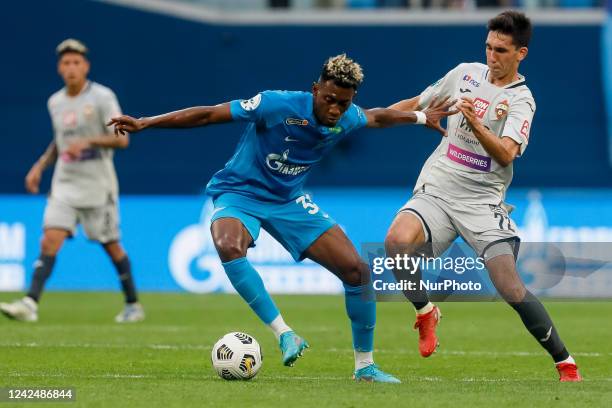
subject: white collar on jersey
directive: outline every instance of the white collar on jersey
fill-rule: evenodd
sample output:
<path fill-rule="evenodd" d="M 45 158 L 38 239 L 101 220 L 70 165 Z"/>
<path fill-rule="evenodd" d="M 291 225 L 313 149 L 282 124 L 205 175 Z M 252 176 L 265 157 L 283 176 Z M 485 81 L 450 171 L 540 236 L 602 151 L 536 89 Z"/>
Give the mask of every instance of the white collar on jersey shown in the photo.
<path fill-rule="evenodd" d="M 518 79 L 500 88 L 507 89 L 509 89 L 518 87 L 522 85 L 525 85 L 526 81 L 525 77 L 521 74 L 517 72 Z M 488 80 L 488 75 L 490 71 L 488 68 L 485 74 L 485 80 L 489 81 Z"/>
<path fill-rule="evenodd" d="M 86 82 L 78 94 L 73 96 L 68 95 L 66 85 L 63 89 L 65 94 L 68 98 L 76 98 L 82 95 L 88 91 L 90 89 L 91 85 L 91 81 L 88 79 L 87 78 Z"/>

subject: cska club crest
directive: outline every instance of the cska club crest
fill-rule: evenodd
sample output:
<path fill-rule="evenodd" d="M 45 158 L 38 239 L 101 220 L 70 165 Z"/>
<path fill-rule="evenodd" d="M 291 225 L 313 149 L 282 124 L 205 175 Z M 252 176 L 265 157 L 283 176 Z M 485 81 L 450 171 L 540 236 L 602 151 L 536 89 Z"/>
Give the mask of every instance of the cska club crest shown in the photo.
<path fill-rule="evenodd" d="M 498 121 L 499 120 L 503 118 L 503 117 L 507 115 L 509 107 L 508 102 L 507 100 L 504 100 L 497 104 L 495 108 L 495 113 Z"/>
<path fill-rule="evenodd" d="M 92 105 L 88 104 L 83 107 L 83 112 L 84 116 L 89 117 L 91 117 L 92 116 L 94 112 L 94 108 Z"/>

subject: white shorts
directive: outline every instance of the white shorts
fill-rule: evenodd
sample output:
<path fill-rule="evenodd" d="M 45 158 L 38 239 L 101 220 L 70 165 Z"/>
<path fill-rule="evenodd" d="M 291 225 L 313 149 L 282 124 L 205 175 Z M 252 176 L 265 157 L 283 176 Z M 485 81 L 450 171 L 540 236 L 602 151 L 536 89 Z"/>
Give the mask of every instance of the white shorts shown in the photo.
<path fill-rule="evenodd" d="M 76 208 L 51 197 L 49 197 L 44 214 L 43 229 L 53 228 L 67 230 L 71 235 L 75 234 L 77 225 L 81 223 L 87 237 L 91 240 L 97 241 L 103 244 L 118 241 L 120 237 L 118 205 L 114 199 L 110 196 L 108 203 L 100 207 L 86 208 Z"/>
<path fill-rule="evenodd" d="M 469 204 L 457 202 L 449 203 L 443 199 L 420 191 L 412 197 L 400 210 L 400 212 L 412 212 L 421 221 L 426 239 L 432 246 L 433 256 L 437 257 L 443 254 L 459 235 L 476 252 L 477 256 L 483 257 L 485 261 L 497 255 L 505 254 L 518 255 L 519 244 L 520 240 L 517 234 L 517 226 L 509 216 L 508 211 L 502 205 L 478 204 Z M 495 245 L 504 243 L 506 245 Z"/>

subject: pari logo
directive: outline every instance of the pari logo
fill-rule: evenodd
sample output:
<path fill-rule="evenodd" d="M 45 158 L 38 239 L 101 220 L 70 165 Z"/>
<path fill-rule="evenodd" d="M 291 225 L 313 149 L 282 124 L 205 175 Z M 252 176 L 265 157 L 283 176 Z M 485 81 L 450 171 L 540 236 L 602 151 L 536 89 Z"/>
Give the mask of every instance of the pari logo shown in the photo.
<path fill-rule="evenodd" d="M 467 83 L 475 87 L 480 87 L 480 82 L 478 82 L 472 77 L 468 74 L 465 74 L 462 81 L 469 82 Z"/>
<path fill-rule="evenodd" d="M 173 278 L 182 289 L 196 293 L 225 292 L 236 293 L 227 277 L 215 249 L 210 232 L 211 218 L 214 211 L 213 201 L 209 199 L 204 203 L 199 223 L 186 226 L 174 237 L 169 249 L 168 265 Z M 264 230 L 262 229 L 255 247 L 248 251 L 248 259 L 261 276 L 267 289 L 272 293 L 296 293 L 309 294 L 320 293 L 334 294 L 343 292 L 342 284 L 334 275 L 312 261 L 305 260 L 297 264 L 288 252 Z"/>
<path fill-rule="evenodd" d="M 11 224 L 0 222 L 0 291 L 20 291 L 24 289 L 25 285 L 25 272 L 23 263 L 25 258 L 26 248 L 26 230 L 24 224 L 20 223 L 13 223 Z"/>
<path fill-rule="evenodd" d="M 266 158 L 266 164 L 268 168 L 280 174 L 284 175 L 288 175 L 295 176 L 300 174 L 304 172 L 310 168 L 310 166 L 307 166 L 289 163 L 289 148 L 279 155 L 275 153 L 268 154 Z"/>

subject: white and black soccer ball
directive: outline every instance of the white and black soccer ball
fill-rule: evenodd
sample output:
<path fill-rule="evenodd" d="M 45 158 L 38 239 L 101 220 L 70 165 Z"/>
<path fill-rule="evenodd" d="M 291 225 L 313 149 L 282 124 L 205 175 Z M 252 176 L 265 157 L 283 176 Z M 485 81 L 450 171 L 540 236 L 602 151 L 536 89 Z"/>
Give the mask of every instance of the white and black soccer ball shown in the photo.
<path fill-rule="evenodd" d="M 232 332 L 227 334 L 217 341 L 213 347 L 211 356 L 212 364 L 218 375 L 222 378 L 228 380 L 248 380 L 254 377 L 261 368 L 263 359 L 261 349 L 259 344 L 254 337 L 242 332 Z"/>

